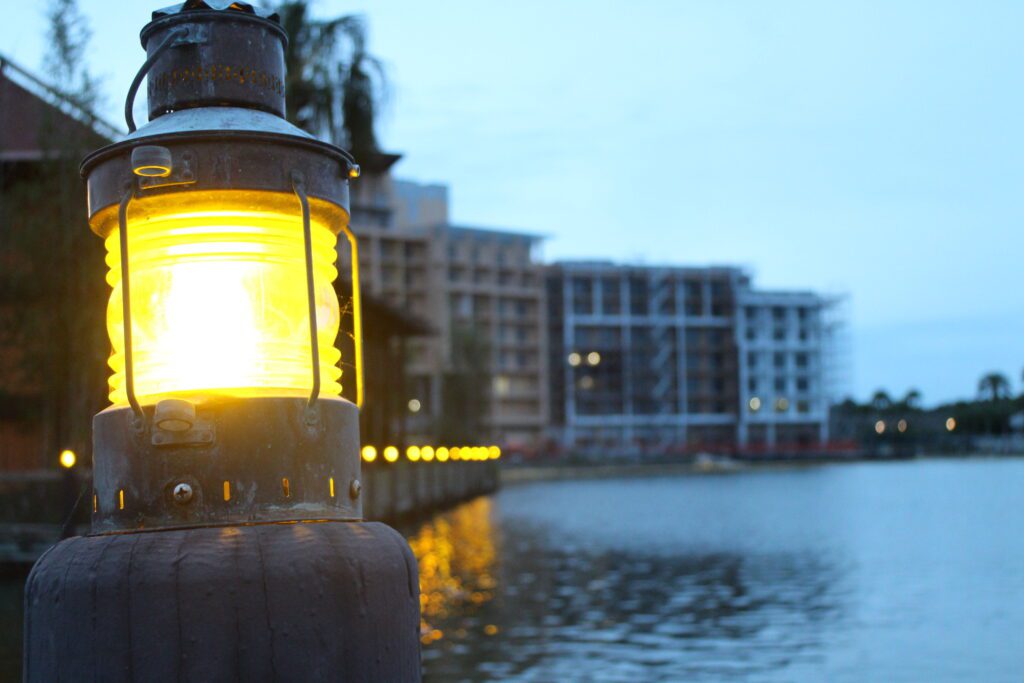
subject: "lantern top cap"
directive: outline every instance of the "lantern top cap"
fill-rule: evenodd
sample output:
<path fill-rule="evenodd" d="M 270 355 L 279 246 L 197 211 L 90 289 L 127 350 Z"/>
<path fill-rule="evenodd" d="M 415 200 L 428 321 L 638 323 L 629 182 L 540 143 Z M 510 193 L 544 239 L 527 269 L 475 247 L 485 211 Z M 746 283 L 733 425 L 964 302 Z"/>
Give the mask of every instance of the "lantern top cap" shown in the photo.
<path fill-rule="evenodd" d="M 182 3 L 155 10 L 152 14 L 152 19 L 157 20 L 169 16 L 180 14 L 184 12 L 199 10 L 232 11 L 254 15 L 275 22 L 281 21 L 276 11 L 253 3 L 228 0 L 188 0 Z"/>

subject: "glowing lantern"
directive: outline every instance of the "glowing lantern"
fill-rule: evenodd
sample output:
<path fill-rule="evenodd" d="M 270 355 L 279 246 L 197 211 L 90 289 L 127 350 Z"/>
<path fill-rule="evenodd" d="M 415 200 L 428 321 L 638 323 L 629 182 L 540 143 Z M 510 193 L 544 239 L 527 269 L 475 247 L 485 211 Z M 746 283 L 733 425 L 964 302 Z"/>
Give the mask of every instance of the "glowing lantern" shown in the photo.
<path fill-rule="evenodd" d="M 211 6 L 197 1 L 159 11 L 141 33 L 148 56 L 129 91 L 125 107 L 128 136 L 85 157 L 81 170 L 87 182 L 89 226 L 105 241 L 109 299 L 106 322 L 111 343 L 109 396 L 112 406 L 95 421 L 96 503 L 93 525 L 101 530 L 302 518 L 360 519 L 358 495 L 338 496 L 333 481 L 345 482 L 346 491 L 359 476 L 360 459 L 373 463 L 378 453 L 371 447 L 360 451 L 357 406 L 362 403 L 358 247 L 349 227 L 349 181 L 360 173 L 351 156 L 284 120 L 284 29 L 247 3 Z M 338 239 L 348 240 L 343 279 L 351 283 L 351 305 L 341 305 L 333 283 L 339 278 Z M 148 73 L 149 122 L 137 128 L 132 113 L 136 91 Z M 346 359 L 335 343 L 343 327 L 354 342 Z M 126 425 L 137 434 L 127 449 L 120 444 Z M 237 64 L 247 65 L 225 71 L 196 64 Z"/>
<path fill-rule="evenodd" d="M 124 658 L 95 658 L 95 648 L 74 643 L 147 643 L 144 671 L 158 677 L 162 662 L 185 662 L 198 679 L 270 680 L 286 674 L 289 680 L 335 679 L 418 680 L 420 667 L 416 568 L 398 534 L 380 524 L 363 522 L 362 460 L 376 461 L 375 447 L 361 448 L 358 405 L 361 401 L 358 254 L 349 222 L 349 181 L 360 174 L 352 156 L 285 121 L 285 33 L 278 14 L 243 0 L 187 0 L 156 12 L 139 36 L 147 53 L 124 102 L 128 135 L 86 156 L 80 169 L 87 185 L 89 226 L 104 239 L 111 294 L 106 322 L 111 340 L 109 406 L 93 418 L 91 534 L 64 541 L 60 551 L 43 554 L 26 585 L 26 621 L 25 680 L 124 679 Z M 190 638 L 169 638 L 165 616 L 214 614 L 245 614 L 246 629 L 224 629 L 206 619 L 192 619 Z M 338 276 L 335 246 L 343 233 L 349 244 L 351 299 L 340 304 L 332 283 Z M 314 586 L 325 609 L 313 614 L 290 599 L 296 586 Z M 149 122 L 136 129 L 133 113 L 136 90 L 148 78 Z M 276 633 L 289 635 L 287 653 L 261 656 Z M 90 596 L 92 614 L 118 617 L 83 620 L 81 605 L 63 596 Z M 125 597 L 145 586 L 144 610 L 124 610 Z M 351 352 L 334 347 L 342 328 L 353 341 Z M 384 577 L 369 594 L 360 591 L 365 576 Z M 188 558 L 188 571 L 171 572 L 177 559 Z M 71 469 L 76 457 L 66 450 L 59 462 Z M 395 447 L 385 448 L 384 460 L 398 459 Z"/>

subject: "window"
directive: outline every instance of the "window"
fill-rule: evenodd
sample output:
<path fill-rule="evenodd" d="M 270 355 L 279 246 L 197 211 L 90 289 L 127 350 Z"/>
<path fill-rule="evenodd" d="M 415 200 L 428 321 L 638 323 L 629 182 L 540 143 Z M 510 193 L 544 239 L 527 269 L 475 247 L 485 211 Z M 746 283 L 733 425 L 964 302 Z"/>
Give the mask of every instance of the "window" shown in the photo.
<path fill-rule="evenodd" d="M 806 400 L 797 401 L 796 406 L 797 412 L 805 414 L 810 412 L 810 403 Z"/>
<path fill-rule="evenodd" d="M 591 279 L 583 277 L 574 277 L 572 280 L 573 304 L 573 312 L 579 314 L 589 314 L 593 312 L 593 284 Z"/>
<path fill-rule="evenodd" d="M 801 392 L 806 392 L 809 388 L 809 382 L 807 378 L 801 377 L 796 379 L 796 389 Z"/>
<path fill-rule="evenodd" d="M 751 392 L 756 392 L 758 389 L 758 380 L 755 378 L 750 378 L 748 381 L 748 390 Z"/>
<path fill-rule="evenodd" d="M 621 313 L 621 295 L 619 279 L 606 277 L 602 279 L 601 283 L 602 291 L 602 310 L 604 314 L 614 315 Z"/>
<path fill-rule="evenodd" d="M 786 362 L 785 353 L 779 352 L 775 352 L 774 355 L 774 367 L 778 369 L 785 368 Z"/>
<path fill-rule="evenodd" d="M 758 354 L 753 352 L 749 352 L 747 357 L 747 361 L 748 367 L 752 368 L 756 368 L 758 363 L 757 364 L 758 358 Z"/>
<path fill-rule="evenodd" d="M 784 328 L 780 327 L 776 327 L 773 331 L 773 339 L 776 341 L 781 341 L 785 340 L 786 336 L 786 332 Z"/>
<path fill-rule="evenodd" d="M 776 378 L 774 381 L 774 387 L 776 392 L 785 392 L 786 388 L 786 382 L 785 378 Z"/>
<path fill-rule="evenodd" d="M 795 362 L 796 366 L 800 368 L 804 368 L 808 366 L 808 354 L 804 353 L 797 353 L 795 356 Z"/>
<path fill-rule="evenodd" d="M 630 312 L 634 315 L 647 315 L 649 312 L 649 299 L 648 284 L 645 278 L 640 276 L 632 276 L 629 278 Z"/>

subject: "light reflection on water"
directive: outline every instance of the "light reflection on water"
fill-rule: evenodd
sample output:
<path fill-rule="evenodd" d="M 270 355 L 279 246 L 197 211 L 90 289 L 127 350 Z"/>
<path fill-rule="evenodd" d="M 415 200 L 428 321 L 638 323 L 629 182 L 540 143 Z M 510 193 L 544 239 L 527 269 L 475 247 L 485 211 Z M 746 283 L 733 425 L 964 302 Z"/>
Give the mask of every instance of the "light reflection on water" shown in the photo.
<path fill-rule="evenodd" d="M 891 680 L 1015 680 L 1024 665 L 1024 604 L 1024 545 L 1020 515 L 1005 515 L 1019 506 L 1024 470 L 1022 461 L 961 461 L 833 467 L 712 477 L 545 483 L 509 488 L 494 497 L 475 500 L 425 525 L 410 541 L 420 562 L 423 614 L 424 663 L 428 680 L 756 680 Z"/>

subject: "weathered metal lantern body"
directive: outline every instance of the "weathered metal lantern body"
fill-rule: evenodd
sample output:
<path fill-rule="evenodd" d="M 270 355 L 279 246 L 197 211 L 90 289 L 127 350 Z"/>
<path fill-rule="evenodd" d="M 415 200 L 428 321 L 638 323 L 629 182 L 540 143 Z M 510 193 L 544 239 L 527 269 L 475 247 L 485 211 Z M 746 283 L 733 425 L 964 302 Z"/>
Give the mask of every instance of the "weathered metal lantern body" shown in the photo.
<path fill-rule="evenodd" d="M 315 139 L 284 120 L 284 33 L 273 15 L 246 4 L 191 1 L 156 13 L 140 35 L 148 55 L 125 104 L 129 136 L 88 156 L 83 162 L 90 226 L 105 240 L 112 293 L 107 316 L 112 346 L 111 407 L 94 418 L 93 535 L 62 542 L 34 567 L 26 592 L 26 676 L 30 681 L 84 678 L 164 680 L 400 680 L 419 679 L 418 596 L 415 562 L 402 538 L 383 525 L 361 522 L 358 404 L 340 397 L 342 381 L 361 387 L 357 250 L 350 230 L 348 183 L 359 170 L 346 152 Z M 334 340 L 342 323 L 334 290 L 336 242 L 340 234 L 351 241 L 355 356 L 342 364 L 353 371 L 342 376 Z M 135 91 L 147 73 L 150 122 L 136 131 L 130 112 Z M 181 614 L 209 615 L 216 608 L 218 615 L 202 624 L 181 625 Z M 167 670 L 137 671 L 148 660 L 175 664 Z M 200 646 L 183 634 L 196 630 L 210 633 Z M 179 621 L 177 638 L 166 640 L 174 618 Z M 103 642 L 112 648 L 109 657 L 96 649 Z"/>
<path fill-rule="evenodd" d="M 359 476 L 357 410 L 342 398 L 335 340 L 341 322 L 334 288 L 337 235 L 350 238 L 348 180 L 359 172 L 349 155 L 284 121 L 284 30 L 268 16 L 232 8 L 222 10 L 172 8 L 157 13 L 140 35 L 147 54 L 150 123 L 84 159 L 90 225 L 106 242 L 111 292 L 107 326 L 112 343 L 110 396 L 113 406 L 96 417 L 94 531 L 278 519 L 360 519 L 360 501 L 346 493 Z M 187 505 L 173 497 L 174 488 L 184 482 L 195 492 Z M 164 419 L 177 406 L 195 415 L 186 420 Z M 353 296 L 358 297 L 358 275 L 353 261 Z M 130 94 L 125 116 L 132 129 Z M 347 361 L 358 376 L 359 358 Z M 352 326 L 359 327 L 357 298 Z"/>

